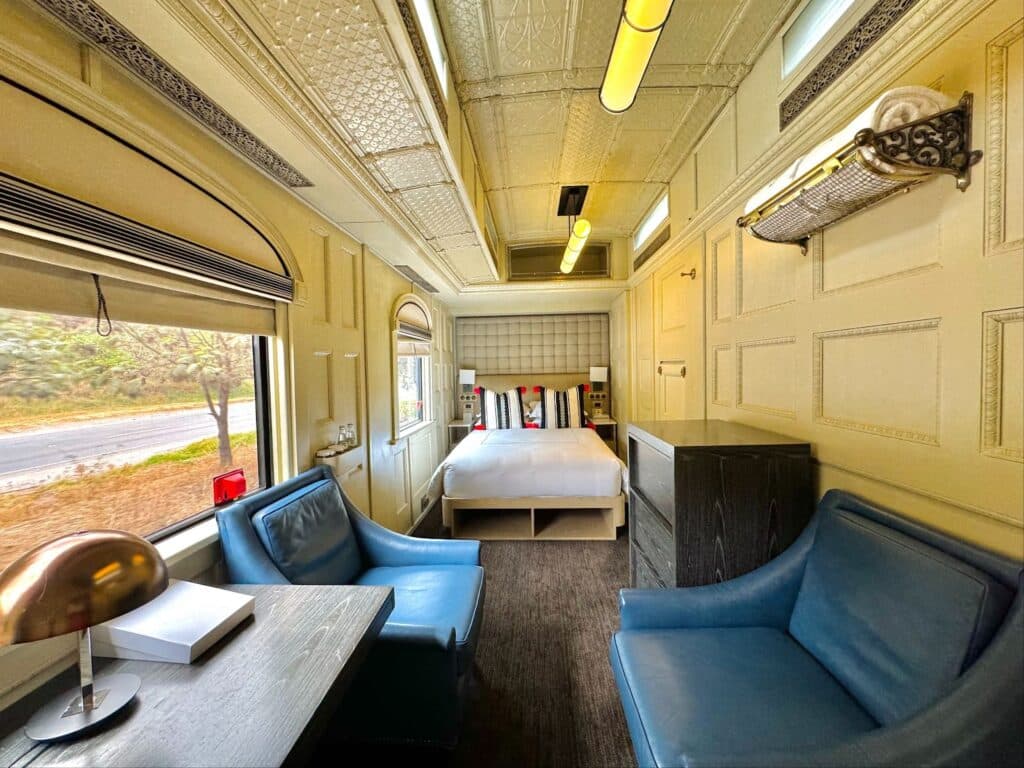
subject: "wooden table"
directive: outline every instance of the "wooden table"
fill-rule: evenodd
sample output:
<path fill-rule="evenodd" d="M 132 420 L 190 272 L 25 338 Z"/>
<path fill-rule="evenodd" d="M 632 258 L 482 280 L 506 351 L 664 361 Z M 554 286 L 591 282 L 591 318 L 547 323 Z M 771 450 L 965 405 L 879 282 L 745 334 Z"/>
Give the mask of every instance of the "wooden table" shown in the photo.
<path fill-rule="evenodd" d="M 191 665 L 118 660 L 96 660 L 97 672 L 131 672 L 142 678 L 142 687 L 134 702 L 102 729 L 76 741 L 48 745 L 31 742 L 23 733 L 23 724 L 42 703 L 76 684 L 77 667 L 62 674 L 0 715 L 0 766 L 84 765 L 95 766 L 272 766 L 301 763 L 308 757 L 394 606 L 393 590 L 388 587 L 331 586 L 229 586 L 232 590 L 256 596 L 254 617 L 248 619 Z"/>

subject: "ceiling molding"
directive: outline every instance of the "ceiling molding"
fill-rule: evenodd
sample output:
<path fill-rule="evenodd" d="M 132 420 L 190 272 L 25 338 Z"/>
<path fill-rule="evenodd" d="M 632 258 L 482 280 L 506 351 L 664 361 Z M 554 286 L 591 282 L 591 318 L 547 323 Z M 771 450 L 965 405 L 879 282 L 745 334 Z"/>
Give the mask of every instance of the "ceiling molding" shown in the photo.
<path fill-rule="evenodd" d="M 389 36 L 389 29 L 371 2 L 325 3 L 324 16 L 338 15 L 335 19 L 288 15 L 264 5 L 257 9 L 255 3 L 220 0 L 182 0 L 197 10 L 196 20 L 210 22 L 233 51 L 248 61 L 266 86 L 313 131 L 329 157 L 336 161 L 347 175 L 358 180 L 362 190 L 378 209 L 388 212 L 455 287 L 495 279 L 496 271 L 464 192 L 446 197 L 462 214 L 463 234 L 474 236 L 475 245 L 456 251 L 442 247 L 451 234 L 449 217 L 442 231 L 433 229 L 439 220 L 432 216 L 436 199 L 461 182 L 437 144 L 447 139 L 436 136 L 408 79 L 409 74 Z M 442 188 L 432 195 L 403 193 L 434 184 Z"/>
<path fill-rule="evenodd" d="M 117 61 L 231 146 L 240 154 L 280 182 L 290 187 L 307 187 L 313 185 L 307 178 L 232 117 L 116 20 L 91 0 L 35 0 L 39 5 L 51 13 L 98 49 Z"/>

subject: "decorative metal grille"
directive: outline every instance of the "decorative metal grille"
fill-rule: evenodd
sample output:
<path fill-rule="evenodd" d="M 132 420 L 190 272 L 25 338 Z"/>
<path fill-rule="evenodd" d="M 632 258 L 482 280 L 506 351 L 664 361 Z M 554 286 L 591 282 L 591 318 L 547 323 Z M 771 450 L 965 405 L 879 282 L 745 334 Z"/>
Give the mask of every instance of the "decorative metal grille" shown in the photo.
<path fill-rule="evenodd" d="M 834 82 L 902 17 L 919 0 L 879 0 L 874 5 L 782 102 L 779 109 L 780 130 L 784 128 Z"/>
<path fill-rule="evenodd" d="M 36 0 L 39 5 L 49 11 L 92 44 L 112 57 L 233 147 L 237 151 L 282 183 L 290 187 L 310 187 L 313 183 L 228 114 L 211 99 L 145 45 L 115 19 L 90 0 Z"/>

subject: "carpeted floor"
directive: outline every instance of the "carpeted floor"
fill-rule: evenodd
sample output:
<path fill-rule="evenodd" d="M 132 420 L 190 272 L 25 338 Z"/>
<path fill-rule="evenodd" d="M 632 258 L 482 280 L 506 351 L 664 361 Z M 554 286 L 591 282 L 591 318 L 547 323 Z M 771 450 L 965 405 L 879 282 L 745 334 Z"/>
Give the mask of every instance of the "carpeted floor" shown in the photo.
<path fill-rule="evenodd" d="M 628 582 L 628 540 L 622 535 L 617 542 L 484 542 L 482 556 L 487 578 L 487 600 L 477 660 L 477 679 L 459 747 L 450 762 L 456 766 L 556 766 L 560 768 L 635 765 L 630 742 L 608 659 L 609 638 L 618 625 L 617 593 Z"/>
<path fill-rule="evenodd" d="M 342 758 L 350 765 L 406 765 L 421 768 L 533 768 L 620 768 L 636 765 L 608 659 L 609 637 L 618 626 L 617 591 L 628 583 L 628 539 L 623 533 L 616 542 L 483 542 L 482 558 L 487 578 L 484 620 L 460 743 L 454 752 L 373 745 L 323 745 L 309 765 L 336 763 Z M 418 535 L 437 535 L 434 530 L 419 530 Z"/>

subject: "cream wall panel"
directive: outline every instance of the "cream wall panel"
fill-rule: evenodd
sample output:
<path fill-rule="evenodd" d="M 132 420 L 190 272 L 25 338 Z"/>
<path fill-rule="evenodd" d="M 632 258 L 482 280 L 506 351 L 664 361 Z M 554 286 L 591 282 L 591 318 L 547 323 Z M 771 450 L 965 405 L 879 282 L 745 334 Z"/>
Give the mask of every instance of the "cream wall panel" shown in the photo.
<path fill-rule="evenodd" d="M 816 291 L 825 293 L 938 266 L 941 252 L 940 246 L 945 226 L 956 225 L 942 214 L 960 193 L 947 180 L 934 179 L 911 191 L 854 215 L 825 230 L 815 244 L 812 257 L 816 267 Z M 864 231 L 871 231 L 874 235 L 870 240 L 863 238 Z M 885 258 L 877 258 L 880 250 L 886 254 Z"/>
<path fill-rule="evenodd" d="M 709 398 L 712 405 L 731 407 L 735 396 L 735 354 L 731 344 L 722 344 L 711 347 Z"/>
<path fill-rule="evenodd" d="M 1024 390 L 1024 307 L 986 313 L 983 319 L 983 405 L 982 448 L 987 455 L 1024 462 L 1024 398 L 1017 395 Z"/>
<path fill-rule="evenodd" d="M 781 38 L 775 38 L 760 57 L 738 87 L 736 95 L 737 123 L 737 171 L 741 172 L 757 162 L 763 161 L 762 154 L 777 138 L 779 133 L 777 93 L 782 51 Z"/>
<path fill-rule="evenodd" d="M 632 418 L 631 363 L 632 344 L 630 318 L 631 300 L 632 294 L 625 290 L 612 303 L 609 314 L 610 332 L 610 357 L 611 415 L 619 424 L 617 431 L 618 444 L 617 449 L 620 457 L 626 457 L 627 437 L 626 426 Z"/>
<path fill-rule="evenodd" d="M 737 231 L 732 222 L 728 222 L 710 231 L 707 245 L 710 274 L 710 312 L 712 323 L 730 319 L 735 312 L 736 296 L 736 285 Z"/>
<path fill-rule="evenodd" d="M 761 339 L 737 343 L 736 379 L 737 407 L 744 409 L 787 418 L 796 418 L 796 339 L 792 337 L 770 339 Z"/>
<path fill-rule="evenodd" d="M 1024 269 L 1020 247 L 1003 243 L 1015 230 L 1008 201 L 1023 185 L 1007 186 L 1023 143 L 1014 100 L 1021 96 L 1015 47 L 1022 27 L 1020 3 L 999 0 L 929 52 L 880 87 L 936 83 L 953 98 L 966 90 L 975 93 L 975 144 L 987 152 L 964 193 L 943 176 L 849 218 L 813 238 L 808 256 L 782 256 L 788 247 L 756 243 L 744 236 L 735 269 L 729 271 L 735 218 L 753 189 L 740 189 L 716 222 L 704 228 L 708 264 L 706 338 L 708 416 L 741 421 L 811 441 L 820 464 L 820 490 L 842 487 L 935 526 L 1003 552 L 1024 553 Z M 745 86 L 736 99 L 740 152 L 760 132 L 754 129 L 766 100 Z M 783 164 L 819 138 L 804 133 L 793 138 L 793 156 L 754 159 Z M 850 103 L 846 112 L 825 114 L 822 121 L 834 126 L 850 119 L 860 106 Z M 754 76 L 772 80 L 758 62 Z M 993 228 L 993 209 L 1002 216 Z"/>
<path fill-rule="evenodd" d="M 736 100 L 731 98 L 708 131 L 696 152 L 697 182 L 697 201 L 700 208 L 704 207 L 721 193 L 736 175 L 736 127 L 737 123 Z"/>
<path fill-rule="evenodd" d="M 745 230 L 739 230 L 736 252 L 736 301 L 738 314 L 745 314 L 778 307 L 796 300 L 795 267 L 805 259 L 798 247 L 769 243 L 752 236 Z"/>
<path fill-rule="evenodd" d="M 673 177 L 669 186 L 670 218 L 670 225 L 673 232 L 681 231 L 690 222 L 697 211 L 697 174 L 696 155 L 691 154 L 684 162 L 677 173 Z"/>
<path fill-rule="evenodd" d="M 821 423 L 939 446 L 939 430 L 941 367 L 939 349 L 939 319 L 930 319 L 917 322 L 840 330 L 814 334 L 815 367 L 815 418 Z"/>
<path fill-rule="evenodd" d="M 986 213 L 986 240 L 989 254 L 1018 250 L 1024 245 L 1024 132 L 1024 24 L 1019 20 L 992 40 L 987 47 L 988 93 L 986 116 L 988 123 L 986 147 L 988 209 Z"/>
<path fill-rule="evenodd" d="M 655 390 L 654 309 L 653 278 L 649 277 L 638 285 L 634 291 L 633 339 L 635 344 L 634 365 L 634 403 L 633 414 L 636 420 L 653 420 L 655 416 Z"/>

